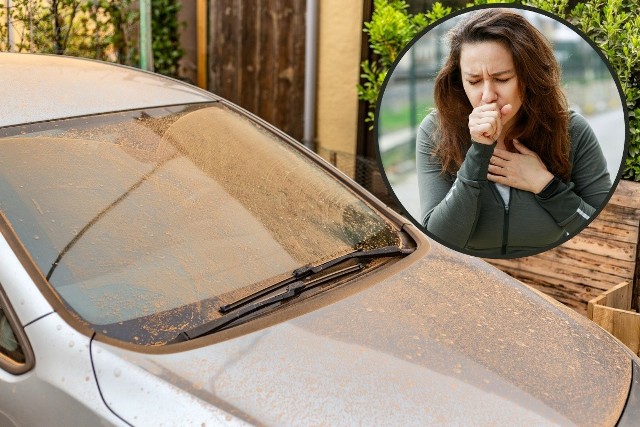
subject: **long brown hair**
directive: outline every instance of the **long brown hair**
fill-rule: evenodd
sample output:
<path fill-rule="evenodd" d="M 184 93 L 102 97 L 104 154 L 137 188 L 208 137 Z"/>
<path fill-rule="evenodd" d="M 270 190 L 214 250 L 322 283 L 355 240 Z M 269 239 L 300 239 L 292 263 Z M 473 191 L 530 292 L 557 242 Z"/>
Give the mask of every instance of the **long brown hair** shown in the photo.
<path fill-rule="evenodd" d="M 468 118 L 473 109 L 464 91 L 460 68 L 460 54 L 464 44 L 491 41 L 502 43 L 512 54 L 522 99 L 522 104 L 505 139 L 508 146 L 515 137 L 531 150 L 537 153 L 551 172 L 565 180 L 569 180 L 571 167 L 569 161 L 570 144 L 568 130 L 568 105 L 560 86 L 560 71 L 549 42 L 540 32 L 518 13 L 505 9 L 487 8 L 472 13 L 450 31 L 447 36 L 450 44 L 449 57 L 435 80 L 435 102 L 439 124 L 438 137 L 440 141 L 434 153 L 443 163 L 443 172 L 454 174 L 458 170 L 471 143 L 468 126 Z"/>

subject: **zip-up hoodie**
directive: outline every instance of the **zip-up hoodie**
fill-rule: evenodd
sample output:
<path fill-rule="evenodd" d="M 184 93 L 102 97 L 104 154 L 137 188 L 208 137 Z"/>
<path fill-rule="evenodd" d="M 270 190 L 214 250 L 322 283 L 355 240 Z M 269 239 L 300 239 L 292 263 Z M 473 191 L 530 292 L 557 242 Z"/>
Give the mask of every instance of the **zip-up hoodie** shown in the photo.
<path fill-rule="evenodd" d="M 441 161 L 433 155 L 436 144 L 437 119 L 435 110 L 423 120 L 418 130 L 416 152 L 417 167 L 421 212 L 421 223 L 435 238 L 448 246 L 473 255 L 498 258 L 530 255 L 551 247 L 566 236 L 579 232 L 602 206 L 611 188 L 611 181 L 604 156 L 594 133 L 584 118 L 571 110 L 569 120 L 571 177 L 568 182 L 560 182 L 551 193 L 544 198 L 527 191 L 510 188 L 509 204 L 505 203 L 494 184 L 487 179 L 489 163 L 496 144 L 489 145 L 472 142 L 457 175 L 443 174 Z"/>

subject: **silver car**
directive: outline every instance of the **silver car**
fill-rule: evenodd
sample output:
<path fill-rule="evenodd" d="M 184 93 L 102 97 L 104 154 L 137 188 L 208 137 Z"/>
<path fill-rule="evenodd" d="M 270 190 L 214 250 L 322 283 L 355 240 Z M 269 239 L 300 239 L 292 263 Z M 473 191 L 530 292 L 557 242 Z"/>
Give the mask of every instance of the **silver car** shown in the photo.
<path fill-rule="evenodd" d="M 639 361 L 614 338 L 584 318 L 481 261 L 454 253 L 426 239 L 410 222 L 396 214 L 353 181 L 291 138 L 231 103 L 198 88 L 151 73 L 93 61 L 52 56 L 1 54 L 0 157 L 0 426 L 84 426 L 107 425 L 163 426 L 260 425 L 635 425 L 640 423 Z"/>

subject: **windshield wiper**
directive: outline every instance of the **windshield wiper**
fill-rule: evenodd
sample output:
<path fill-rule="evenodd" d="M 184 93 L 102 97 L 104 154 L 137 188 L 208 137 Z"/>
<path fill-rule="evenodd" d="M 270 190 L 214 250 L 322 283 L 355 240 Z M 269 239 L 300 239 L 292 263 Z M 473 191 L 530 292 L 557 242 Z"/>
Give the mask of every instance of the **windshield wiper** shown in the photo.
<path fill-rule="evenodd" d="M 364 265 L 360 263 L 328 274 L 316 279 L 305 282 L 297 280 L 287 285 L 286 290 L 273 296 L 243 307 L 197 327 L 182 332 L 167 344 L 182 342 L 213 333 L 226 327 L 237 320 L 250 314 L 272 305 L 286 301 L 295 297 L 307 290 L 341 276 L 355 272 L 363 269 Z"/>
<path fill-rule="evenodd" d="M 303 266 L 293 271 L 291 276 L 268 287 L 229 304 L 224 305 L 219 308 L 219 312 L 224 315 L 212 321 L 191 329 L 182 332 L 168 344 L 186 341 L 215 332 L 227 326 L 240 318 L 277 303 L 283 302 L 297 296 L 304 291 L 344 275 L 364 269 L 364 265 L 360 263 L 324 275 L 318 278 L 303 282 L 302 280 L 351 259 L 369 259 L 405 255 L 413 252 L 413 248 L 406 249 L 394 246 L 389 246 L 381 248 L 368 250 L 358 250 L 336 258 L 315 266 Z M 287 288 L 283 292 L 259 301 L 253 302 L 281 288 Z"/>
<path fill-rule="evenodd" d="M 369 250 L 358 250 L 333 259 L 314 267 L 309 265 L 301 267 L 293 271 L 291 277 L 286 279 L 245 297 L 234 302 L 224 305 L 219 308 L 219 312 L 224 314 L 264 296 L 276 290 L 296 281 L 321 272 L 348 260 L 357 258 L 360 259 L 368 259 L 401 255 L 411 253 L 414 249 L 406 249 L 395 246 L 387 246 L 385 247 Z"/>

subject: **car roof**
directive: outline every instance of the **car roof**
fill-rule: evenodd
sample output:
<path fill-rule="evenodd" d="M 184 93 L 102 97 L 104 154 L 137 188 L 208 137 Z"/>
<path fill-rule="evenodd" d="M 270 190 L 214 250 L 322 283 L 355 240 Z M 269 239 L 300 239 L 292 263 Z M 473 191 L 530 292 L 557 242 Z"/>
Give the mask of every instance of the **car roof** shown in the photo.
<path fill-rule="evenodd" d="M 151 107 L 218 100 L 217 96 L 196 87 L 171 78 L 125 66 L 81 58 L 73 58 L 64 56 L 15 53 L 0 53 L 0 79 L 3 83 L 2 103 L 0 103 L 0 127 L 84 115 Z"/>

